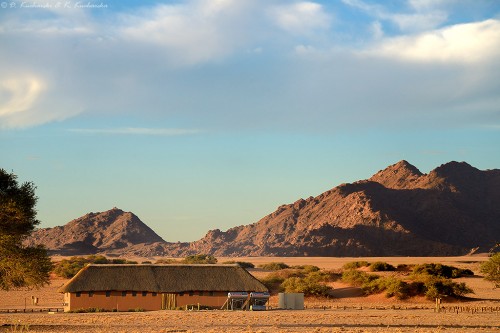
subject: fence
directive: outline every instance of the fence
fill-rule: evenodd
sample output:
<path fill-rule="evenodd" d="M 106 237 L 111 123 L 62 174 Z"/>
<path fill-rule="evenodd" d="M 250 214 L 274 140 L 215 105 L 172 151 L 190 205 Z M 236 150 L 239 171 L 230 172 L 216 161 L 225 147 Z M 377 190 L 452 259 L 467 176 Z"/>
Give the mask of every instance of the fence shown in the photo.
<path fill-rule="evenodd" d="M 44 312 L 64 312 L 64 309 L 62 308 L 30 308 L 26 309 L 0 309 L 0 313 L 25 313 Z"/>

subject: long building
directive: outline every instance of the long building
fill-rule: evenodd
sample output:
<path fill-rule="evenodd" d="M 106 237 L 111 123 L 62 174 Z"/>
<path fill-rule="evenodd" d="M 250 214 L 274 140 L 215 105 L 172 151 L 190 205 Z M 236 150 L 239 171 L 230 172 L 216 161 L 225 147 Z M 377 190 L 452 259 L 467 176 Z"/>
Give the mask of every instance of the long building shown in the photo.
<path fill-rule="evenodd" d="M 64 294 L 64 311 L 71 311 L 92 308 L 99 308 L 112 311 L 129 311 L 135 309 L 151 310 L 172 309 L 189 305 L 197 305 L 218 308 L 222 307 L 228 299 L 228 292 L 268 292 L 267 288 L 259 281 L 239 265 L 95 265 L 91 264 L 79 271 L 74 277 L 61 287 L 58 291 Z"/>

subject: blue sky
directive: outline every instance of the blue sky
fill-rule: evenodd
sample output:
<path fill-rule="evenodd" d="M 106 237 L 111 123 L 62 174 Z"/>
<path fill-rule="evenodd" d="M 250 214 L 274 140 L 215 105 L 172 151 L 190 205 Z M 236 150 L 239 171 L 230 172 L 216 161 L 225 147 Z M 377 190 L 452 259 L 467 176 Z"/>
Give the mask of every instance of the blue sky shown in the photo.
<path fill-rule="evenodd" d="M 117 207 L 135 213 L 167 241 L 187 241 L 201 238 L 208 230 L 253 223 L 283 204 L 318 194 L 342 183 L 363 179 L 404 158 L 425 172 L 451 160 L 465 161 L 483 170 L 500 167 L 500 2 L 492 0 L 325 1 L 239 0 L 121 1 L 0 1 L 0 166 L 37 185 L 39 219 L 43 228 L 61 225 L 84 214 Z"/>

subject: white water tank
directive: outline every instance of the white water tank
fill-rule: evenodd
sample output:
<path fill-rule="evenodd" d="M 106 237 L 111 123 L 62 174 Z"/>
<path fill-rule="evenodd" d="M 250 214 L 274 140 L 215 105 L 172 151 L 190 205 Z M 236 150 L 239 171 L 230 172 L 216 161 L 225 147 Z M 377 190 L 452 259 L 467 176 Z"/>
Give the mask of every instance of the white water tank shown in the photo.
<path fill-rule="evenodd" d="M 302 293 L 279 293 L 278 306 L 280 309 L 284 309 L 303 310 L 304 308 L 304 294 Z"/>

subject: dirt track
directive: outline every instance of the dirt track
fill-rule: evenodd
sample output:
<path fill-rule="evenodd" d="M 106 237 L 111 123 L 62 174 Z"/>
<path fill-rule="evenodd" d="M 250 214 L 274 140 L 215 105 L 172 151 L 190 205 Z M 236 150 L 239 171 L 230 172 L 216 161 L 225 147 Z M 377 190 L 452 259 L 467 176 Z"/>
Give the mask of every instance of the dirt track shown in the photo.
<path fill-rule="evenodd" d="M 294 311 L 274 310 L 263 312 L 247 312 L 203 311 L 199 312 L 179 311 L 159 311 L 144 313 L 108 313 L 86 314 L 9 314 L 0 316 L 2 322 L 21 325 L 29 324 L 29 332 L 158 332 L 439 332 L 496 332 L 500 331 L 500 313 L 478 313 L 474 314 L 464 313 L 434 313 L 431 309 L 407 310 L 374 310 L 340 309 L 338 310 L 312 310 Z M 11 327 L 3 327 L 0 332 L 8 332 Z"/>

